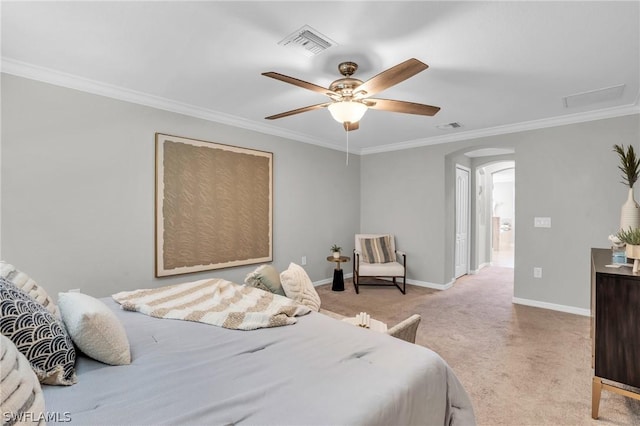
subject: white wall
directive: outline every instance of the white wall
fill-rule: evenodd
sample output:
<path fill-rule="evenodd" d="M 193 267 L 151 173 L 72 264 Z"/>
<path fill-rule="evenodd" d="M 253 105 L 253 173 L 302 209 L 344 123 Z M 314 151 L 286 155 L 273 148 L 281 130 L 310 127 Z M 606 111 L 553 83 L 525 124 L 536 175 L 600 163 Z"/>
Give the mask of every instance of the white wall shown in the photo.
<path fill-rule="evenodd" d="M 274 266 L 281 271 L 291 262 L 301 263 L 301 256 L 307 256 L 308 264 L 305 268 L 314 282 L 332 277 L 334 264 L 326 261 L 331 244 L 337 243 L 347 251 L 353 250 L 353 235 L 359 230 L 359 156 L 351 156 L 349 166 L 345 166 L 345 154 L 341 152 L 73 90 L 2 74 L 2 152 L 1 175 L 2 213 L 2 258 L 29 274 L 52 294 L 74 288 L 96 296 L 105 296 L 119 290 L 152 287 L 217 276 L 240 283 L 256 265 L 158 279 L 154 278 L 154 238 L 155 132 L 159 132 L 274 152 Z"/>

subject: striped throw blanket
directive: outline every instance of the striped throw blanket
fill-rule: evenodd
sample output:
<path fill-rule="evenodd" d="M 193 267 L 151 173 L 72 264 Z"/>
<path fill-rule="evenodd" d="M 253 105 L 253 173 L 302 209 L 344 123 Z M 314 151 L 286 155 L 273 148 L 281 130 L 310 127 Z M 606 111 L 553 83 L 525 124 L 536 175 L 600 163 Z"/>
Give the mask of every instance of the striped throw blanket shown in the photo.
<path fill-rule="evenodd" d="M 152 289 L 143 289 L 112 294 L 113 299 L 121 305 L 123 310 L 136 311 L 157 318 L 176 319 L 199 322 L 231 329 L 247 330 L 296 324 L 296 317 L 310 313 L 309 307 L 297 304 L 291 299 L 252 287 L 244 286 L 221 279 L 205 279 L 198 281 Z"/>

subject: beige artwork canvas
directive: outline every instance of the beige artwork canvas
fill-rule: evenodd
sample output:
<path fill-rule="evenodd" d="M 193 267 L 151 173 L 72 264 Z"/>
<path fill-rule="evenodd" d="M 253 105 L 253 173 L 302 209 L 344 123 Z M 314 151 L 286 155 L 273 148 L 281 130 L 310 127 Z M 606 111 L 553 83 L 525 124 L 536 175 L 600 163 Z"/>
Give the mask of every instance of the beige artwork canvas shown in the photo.
<path fill-rule="evenodd" d="M 156 138 L 156 276 L 160 277 L 272 261 L 272 175 L 273 153 L 157 133 Z"/>

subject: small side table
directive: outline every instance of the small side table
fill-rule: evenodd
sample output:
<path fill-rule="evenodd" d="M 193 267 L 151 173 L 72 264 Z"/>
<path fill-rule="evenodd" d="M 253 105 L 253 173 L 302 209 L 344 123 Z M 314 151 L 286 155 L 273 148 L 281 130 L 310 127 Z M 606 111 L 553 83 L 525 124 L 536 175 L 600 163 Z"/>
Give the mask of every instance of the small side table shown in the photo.
<path fill-rule="evenodd" d="M 331 256 L 327 256 L 327 261 L 335 262 L 336 266 L 334 270 L 334 274 L 332 286 L 332 291 L 344 291 L 344 284 L 343 271 L 340 267 L 340 262 L 346 262 L 350 261 L 350 257 L 345 256 L 341 256 L 337 258 Z"/>

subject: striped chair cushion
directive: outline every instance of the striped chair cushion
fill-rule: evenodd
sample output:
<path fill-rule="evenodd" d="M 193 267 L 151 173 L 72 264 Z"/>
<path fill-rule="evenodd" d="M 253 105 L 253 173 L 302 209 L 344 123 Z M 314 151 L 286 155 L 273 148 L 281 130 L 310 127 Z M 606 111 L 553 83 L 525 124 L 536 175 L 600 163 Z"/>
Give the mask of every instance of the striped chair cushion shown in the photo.
<path fill-rule="evenodd" d="M 19 424 L 24 425 L 30 424 L 37 425 L 45 425 L 44 417 L 45 403 L 40 383 L 25 356 L 20 352 L 9 338 L 0 333 L 0 389 L 2 389 L 0 401 L 0 409 L 3 425 Z"/>
<path fill-rule="evenodd" d="M 360 241 L 363 261 L 367 263 L 384 263 L 395 262 L 396 260 L 395 254 L 391 248 L 390 236 L 388 235 L 374 238 L 361 238 Z"/>
<path fill-rule="evenodd" d="M 9 338 L 30 363 L 33 370 L 41 383 L 55 385 L 70 385 L 76 383 L 75 365 L 75 351 L 72 340 L 60 319 L 55 316 L 26 293 L 4 278 L 0 277 L 0 315 L 2 319 L 0 323 L 0 333 Z"/>

